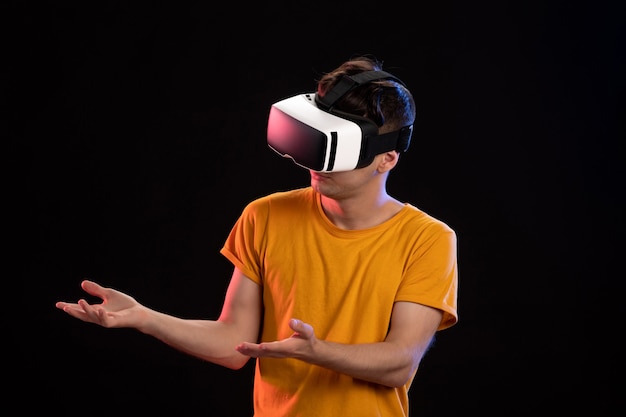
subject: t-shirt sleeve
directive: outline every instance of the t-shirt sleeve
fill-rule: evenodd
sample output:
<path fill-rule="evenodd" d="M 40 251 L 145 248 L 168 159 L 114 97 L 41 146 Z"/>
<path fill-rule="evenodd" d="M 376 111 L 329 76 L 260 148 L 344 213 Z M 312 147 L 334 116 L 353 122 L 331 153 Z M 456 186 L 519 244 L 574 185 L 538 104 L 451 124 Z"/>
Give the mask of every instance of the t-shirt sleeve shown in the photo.
<path fill-rule="evenodd" d="M 265 214 L 267 213 L 266 206 L 259 201 L 254 201 L 247 205 L 231 230 L 220 252 L 224 256 L 236 267 L 242 271 L 247 277 L 260 284 L 262 280 L 262 269 L 261 256 L 264 236 L 263 229 L 266 223 L 262 219 L 266 218 Z"/>
<path fill-rule="evenodd" d="M 416 248 L 408 264 L 404 279 L 396 297 L 396 301 L 410 301 L 426 305 L 443 311 L 443 317 L 438 330 L 442 330 L 453 326 L 458 320 L 457 303 L 458 281 L 457 250 L 457 240 L 455 232 L 444 224 L 435 224 L 429 231 L 428 237 Z"/>

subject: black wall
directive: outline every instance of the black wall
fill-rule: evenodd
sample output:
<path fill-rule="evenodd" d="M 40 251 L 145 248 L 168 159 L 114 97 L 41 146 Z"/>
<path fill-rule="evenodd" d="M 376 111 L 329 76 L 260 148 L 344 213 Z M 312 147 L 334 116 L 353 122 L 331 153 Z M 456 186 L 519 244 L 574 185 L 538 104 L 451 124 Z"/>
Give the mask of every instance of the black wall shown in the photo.
<path fill-rule="evenodd" d="M 410 393 L 413 416 L 454 416 L 471 411 L 484 416 L 525 416 L 540 412 L 601 411 L 625 406 L 620 388 L 611 381 L 623 375 L 622 264 L 624 221 L 624 8 L 599 2 L 553 2 L 396 4 L 368 6 L 357 4 L 227 5 L 154 2 L 3 3 L 2 127 L 5 150 L 6 307 L 3 319 L 8 400 L 24 412 L 39 409 L 69 414 L 130 414 L 130 409 L 155 414 L 243 416 L 251 414 L 252 366 L 233 372 L 189 357 L 128 329 L 107 330 L 75 320 L 54 308 L 56 300 L 74 301 L 83 296 L 78 283 L 85 277 L 122 290 L 155 309 L 186 317 L 217 318 L 232 266 L 217 252 L 245 203 L 263 194 L 308 184 L 308 173 L 269 151 L 264 136 L 269 105 L 282 98 L 315 89 L 315 77 L 355 54 L 374 54 L 412 89 L 419 106 L 413 144 L 389 180 L 389 192 L 447 222 L 459 234 L 460 324 L 441 333 L 424 360 Z"/>

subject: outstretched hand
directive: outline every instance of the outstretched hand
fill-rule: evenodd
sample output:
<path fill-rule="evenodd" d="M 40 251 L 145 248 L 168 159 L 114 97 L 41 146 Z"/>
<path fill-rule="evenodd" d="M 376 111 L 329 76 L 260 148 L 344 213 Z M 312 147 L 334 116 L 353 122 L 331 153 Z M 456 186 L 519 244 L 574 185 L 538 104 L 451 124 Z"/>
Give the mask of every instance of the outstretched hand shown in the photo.
<path fill-rule="evenodd" d="M 103 287 L 92 281 L 84 280 L 81 284 L 82 289 L 89 294 L 102 299 L 102 303 L 98 304 L 90 304 L 84 299 L 80 299 L 77 303 L 57 302 L 55 306 L 68 314 L 83 321 L 97 324 L 101 326 L 109 328 L 120 327 L 135 327 L 136 317 L 134 313 L 141 309 L 141 305 L 132 297 L 119 291 L 109 288 Z"/>
<path fill-rule="evenodd" d="M 268 342 L 264 342 L 259 344 L 246 342 L 240 344 L 235 348 L 240 353 L 251 357 L 294 358 L 305 359 L 311 357 L 314 344 L 318 341 L 315 337 L 313 327 L 308 324 L 296 319 L 290 319 L 289 326 L 294 332 L 289 338 L 278 341 Z"/>

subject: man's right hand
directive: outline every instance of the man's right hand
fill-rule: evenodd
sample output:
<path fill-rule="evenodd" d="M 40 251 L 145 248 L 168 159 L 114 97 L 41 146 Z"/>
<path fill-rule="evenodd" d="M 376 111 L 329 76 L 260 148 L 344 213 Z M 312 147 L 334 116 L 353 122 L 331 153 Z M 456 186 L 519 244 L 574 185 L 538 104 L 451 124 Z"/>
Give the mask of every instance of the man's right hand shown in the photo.
<path fill-rule="evenodd" d="M 133 297 L 111 288 L 105 288 L 92 281 L 84 280 L 81 284 L 82 289 L 89 294 L 102 299 L 102 303 L 98 304 L 90 304 L 84 299 L 80 299 L 77 303 L 57 302 L 55 306 L 68 314 L 83 321 L 97 324 L 106 328 L 137 327 L 139 315 L 137 313 L 144 309 Z"/>

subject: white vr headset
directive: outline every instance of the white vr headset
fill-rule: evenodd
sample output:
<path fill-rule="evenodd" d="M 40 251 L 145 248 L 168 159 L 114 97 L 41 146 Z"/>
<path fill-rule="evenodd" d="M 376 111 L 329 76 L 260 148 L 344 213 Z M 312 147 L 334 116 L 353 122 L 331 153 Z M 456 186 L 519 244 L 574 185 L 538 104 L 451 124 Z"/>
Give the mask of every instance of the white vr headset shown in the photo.
<path fill-rule="evenodd" d="M 413 125 L 406 126 L 396 131 L 379 135 L 377 125 L 371 120 L 341 112 L 333 109 L 335 102 L 352 89 L 362 84 L 381 79 L 392 79 L 403 84 L 399 79 L 384 71 L 368 71 L 351 76 L 344 76 L 341 81 L 322 98 L 315 93 L 300 94 L 277 102 L 271 106 L 267 130 L 267 140 L 269 147 L 282 156 L 290 158 L 297 164 L 305 168 L 320 172 L 348 171 L 369 165 L 376 155 L 393 150 L 403 152 L 407 150 L 410 143 Z"/>

